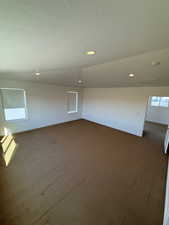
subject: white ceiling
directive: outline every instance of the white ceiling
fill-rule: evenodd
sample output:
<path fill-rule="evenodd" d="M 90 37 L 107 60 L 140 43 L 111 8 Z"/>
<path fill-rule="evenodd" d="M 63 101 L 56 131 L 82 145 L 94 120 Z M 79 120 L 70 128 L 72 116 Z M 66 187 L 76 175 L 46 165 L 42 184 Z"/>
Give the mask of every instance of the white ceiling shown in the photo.
<path fill-rule="evenodd" d="M 163 0 L 84 0 L 28 0 L 0 0 L 0 78 L 31 80 L 37 82 L 55 83 L 59 85 L 75 85 L 78 79 L 84 79 L 84 86 L 91 87 L 134 86 L 147 86 L 169 85 L 169 0 Z M 85 56 L 84 51 L 96 49 L 96 56 Z M 151 61 L 161 61 L 160 65 L 156 67 L 151 66 Z M 41 74 L 38 78 L 32 73 L 36 70 L 40 70 Z M 128 79 L 128 73 L 134 73 L 137 75 L 132 79 Z"/>

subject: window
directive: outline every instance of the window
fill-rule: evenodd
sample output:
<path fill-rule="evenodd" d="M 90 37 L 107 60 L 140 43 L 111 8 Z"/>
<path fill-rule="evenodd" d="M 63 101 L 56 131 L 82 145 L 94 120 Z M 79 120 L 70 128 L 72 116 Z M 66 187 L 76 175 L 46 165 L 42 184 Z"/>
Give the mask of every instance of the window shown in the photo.
<path fill-rule="evenodd" d="M 151 106 L 159 106 L 160 101 L 160 97 L 154 96 L 151 98 Z"/>
<path fill-rule="evenodd" d="M 70 91 L 68 92 L 67 93 L 67 112 L 70 113 L 76 113 L 78 110 L 78 92 Z"/>
<path fill-rule="evenodd" d="M 161 107 L 168 107 L 169 105 L 169 97 L 161 97 L 160 104 Z"/>
<path fill-rule="evenodd" d="M 9 121 L 13 120 L 26 119 L 26 100 L 25 91 L 22 89 L 5 88 L 1 88 L 0 91 L 2 99 L 2 103 L 4 111 L 5 120 Z"/>
<path fill-rule="evenodd" d="M 151 106 L 165 107 L 169 107 L 169 97 L 165 97 L 153 96 L 151 99 Z"/>

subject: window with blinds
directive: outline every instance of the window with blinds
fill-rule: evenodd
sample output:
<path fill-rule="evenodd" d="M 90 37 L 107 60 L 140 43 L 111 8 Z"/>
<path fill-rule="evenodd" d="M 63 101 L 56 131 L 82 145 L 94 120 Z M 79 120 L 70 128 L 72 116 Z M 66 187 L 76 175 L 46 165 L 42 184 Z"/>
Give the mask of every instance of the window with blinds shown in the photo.
<path fill-rule="evenodd" d="M 4 88 L 2 88 L 1 90 L 0 88 L 0 92 L 2 100 L 2 104 L 4 111 L 5 120 L 9 121 L 12 120 L 26 119 L 26 98 L 25 91 L 22 89 Z"/>
<path fill-rule="evenodd" d="M 151 99 L 151 106 L 164 107 L 169 107 L 169 97 L 164 97 L 156 96 L 152 96 Z"/>
<path fill-rule="evenodd" d="M 67 112 L 70 113 L 74 113 L 78 112 L 78 92 L 70 91 L 68 92 L 67 93 Z"/>

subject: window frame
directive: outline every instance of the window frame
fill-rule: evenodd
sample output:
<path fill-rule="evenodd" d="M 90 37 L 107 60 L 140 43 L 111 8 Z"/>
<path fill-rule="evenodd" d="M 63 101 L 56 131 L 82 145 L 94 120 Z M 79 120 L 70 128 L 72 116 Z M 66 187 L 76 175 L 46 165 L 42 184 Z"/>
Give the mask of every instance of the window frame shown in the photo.
<path fill-rule="evenodd" d="M 0 96 L 1 100 L 2 110 L 4 121 L 9 123 L 12 122 L 16 122 L 28 120 L 28 115 L 27 102 L 26 93 L 25 89 L 19 88 L 0 88 L 0 91 L 3 89 L 18 90 L 22 90 L 24 95 L 24 99 L 25 107 L 24 106 L 25 110 L 25 118 L 17 119 L 7 120 L 5 114 L 5 109 L 3 99 L 2 93 L 0 92 Z"/>
<path fill-rule="evenodd" d="M 150 102 L 150 106 L 153 107 L 167 108 L 169 108 L 169 99 L 168 102 L 168 106 L 160 105 L 161 103 L 162 98 L 166 97 L 169 98 L 168 96 L 151 96 Z M 158 105 L 152 105 L 152 101 L 153 97 L 159 98 Z"/>
<path fill-rule="evenodd" d="M 168 108 L 169 106 L 169 97 L 167 96 L 162 96 L 164 97 L 160 97 L 160 100 L 159 107 Z M 166 105 L 162 105 L 160 104 L 164 102 L 162 101 L 163 99 L 163 98 L 167 98 L 167 107 Z"/>
<path fill-rule="evenodd" d="M 80 94 L 76 91 L 67 91 L 67 112 L 68 114 L 77 113 L 78 111 L 78 94 Z M 68 94 L 75 94 L 76 96 L 76 107 L 75 105 L 76 109 L 75 110 L 69 111 L 68 110 Z"/>

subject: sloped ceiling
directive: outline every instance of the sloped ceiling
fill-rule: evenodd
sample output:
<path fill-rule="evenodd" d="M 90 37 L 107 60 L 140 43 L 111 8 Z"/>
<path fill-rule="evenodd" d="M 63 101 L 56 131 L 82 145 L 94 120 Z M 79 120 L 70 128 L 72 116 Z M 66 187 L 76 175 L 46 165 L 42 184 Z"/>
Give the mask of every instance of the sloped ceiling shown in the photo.
<path fill-rule="evenodd" d="M 64 0 L 60 1 L 54 0 L 2 0 L 0 6 L 0 77 L 10 79 L 29 80 L 37 82 L 51 83 L 55 83 L 59 85 L 77 85 L 77 79 L 84 79 L 83 86 L 90 87 L 133 86 L 154 86 L 169 85 L 169 1 L 167 0 L 117 0 Z M 91 49 L 96 51 L 96 56 L 86 56 L 84 52 Z M 159 61 L 160 65 L 156 67 L 151 66 L 152 61 Z M 136 76 L 132 79 L 128 77 L 128 73 L 135 73 Z M 38 77 L 33 74 L 38 69 L 42 74 Z"/>

